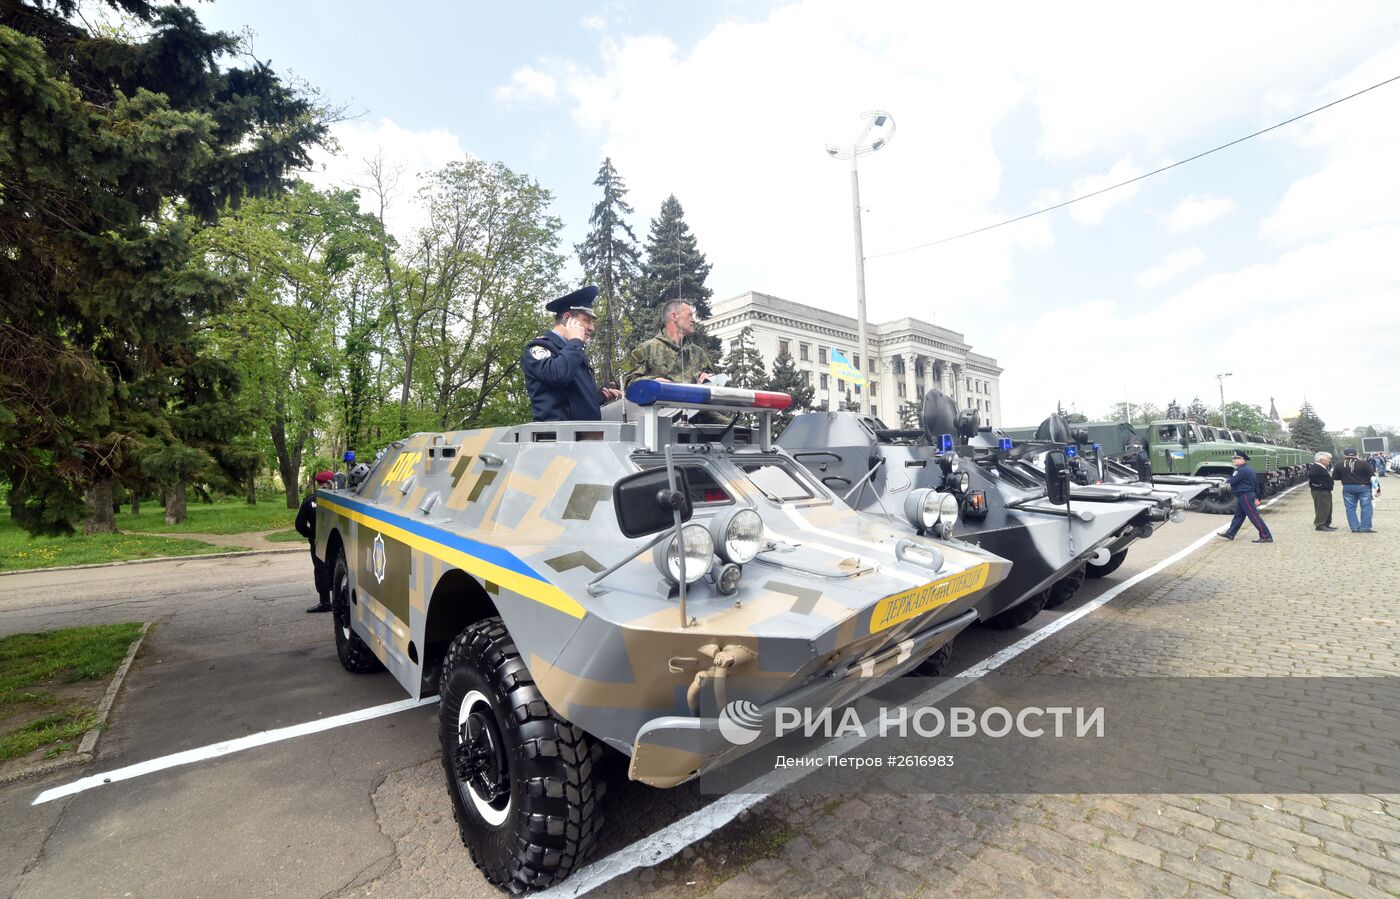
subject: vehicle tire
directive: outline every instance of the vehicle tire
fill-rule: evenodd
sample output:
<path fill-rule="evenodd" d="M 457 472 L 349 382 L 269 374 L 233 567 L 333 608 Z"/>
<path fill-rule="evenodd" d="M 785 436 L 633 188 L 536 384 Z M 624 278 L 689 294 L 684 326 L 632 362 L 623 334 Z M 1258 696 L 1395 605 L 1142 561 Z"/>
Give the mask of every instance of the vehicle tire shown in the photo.
<path fill-rule="evenodd" d="M 1047 589 L 1024 601 L 988 619 L 983 623 L 994 629 L 1008 629 L 1017 627 L 1029 621 L 1045 608 L 1051 590 Z"/>
<path fill-rule="evenodd" d="M 605 791 L 601 771 L 595 770 L 603 748 L 580 728 L 561 719 L 543 698 L 500 618 L 492 617 L 468 627 L 452 641 L 443 664 L 440 685 L 439 726 L 443 765 L 460 835 L 474 862 L 491 884 L 515 893 L 552 885 L 567 877 L 592 849 L 603 820 L 600 802 Z"/>
<path fill-rule="evenodd" d="M 1209 493 L 1202 496 L 1199 501 L 1199 510 L 1208 514 L 1234 515 L 1239 505 L 1236 496 L 1230 495 L 1223 499 Z"/>
<path fill-rule="evenodd" d="M 332 615 L 337 653 L 342 666 L 348 671 L 359 674 L 383 671 L 384 667 L 372 650 L 353 630 L 351 623 L 351 593 L 347 561 L 343 548 L 337 552 L 332 575 L 331 593 Z"/>
<path fill-rule="evenodd" d="M 1100 566 L 1096 566 L 1091 561 L 1086 564 L 1085 573 L 1087 577 L 1096 578 L 1105 577 L 1118 569 L 1126 558 L 1127 550 L 1125 549 L 1111 555 L 1108 561 Z"/>
<path fill-rule="evenodd" d="M 926 677 L 935 677 L 942 676 L 951 661 L 954 650 L 954 640 L 949 640 L 928 658 L 909 672 L 915 676 Z"/>
<path fill-rule="evenodd" d="M 1056 608 L 1071 599 L 1077 593 L 1084 581 L 1088 567 L 1087 562 L 1051 586 L 1045 608 Z M 1109 564 L 1113 564 L 1111 556 Z"/>

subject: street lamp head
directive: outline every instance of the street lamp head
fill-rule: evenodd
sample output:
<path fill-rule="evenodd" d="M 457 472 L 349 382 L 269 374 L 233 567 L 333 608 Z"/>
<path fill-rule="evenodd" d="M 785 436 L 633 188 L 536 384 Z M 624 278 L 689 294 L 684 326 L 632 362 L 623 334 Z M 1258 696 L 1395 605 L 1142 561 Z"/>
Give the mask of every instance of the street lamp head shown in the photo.
<path fill-rule="evenodd" d="M 839 146 L 835 145 L 827 145 L 827 153 L 837 159 L 849 159 L 874 152 L 888 144 L 894 135 L 895 123 L 892 115 L 886 111 L 873 110 L 862 113 L 862 129 L 851 144 Z"/>

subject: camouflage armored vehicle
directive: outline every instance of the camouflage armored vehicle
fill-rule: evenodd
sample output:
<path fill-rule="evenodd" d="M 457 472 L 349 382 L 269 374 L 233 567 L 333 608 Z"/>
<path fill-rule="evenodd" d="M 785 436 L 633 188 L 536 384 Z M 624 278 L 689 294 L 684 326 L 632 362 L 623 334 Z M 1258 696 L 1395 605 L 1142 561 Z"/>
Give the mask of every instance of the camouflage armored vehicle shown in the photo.
<path fill-rule="evenodd" d="M 874 688 L 878 678 L 911 672 L 977 617 L 976 605 L 1012 568 L 1004 558 L 949 538 L 948 511 L 937 501 L 916 508 L 922 531 L 854 511 L 769 439 L 771 413 L 790 404 L 788 395 L 639 381 L 628 386 L 625 421 L 547 423 L 413 436 L 393 444 L 371 470 L 359 469 L 348 488 L 319 492 L 315 553 L 333 566 L 334 637 L 341 664 L 352 673 L 388 669 L 412 697 L 439 695 L 439 731 L 447 786 L 463 841 L 490 882 L 515 892 L 559 882 L 587 855 L 601 824 L 602 787 L 595 764 L 605 747 L 629 757 L 628 777 L 659 788 L 679 785 L 761 744 L 727 739 L 725 715 L 753 723 L 774 716 L 777 706 L 843 705 Z M 696 410 L 754 413 L 761 425 L 754 431 L 689 426 L 681 416 Z"/>
<path fill-rule="evenodd" d="M 1112 546 L 1148 526 L 1153 513 L 1147 503 L 1128 501 L 1116 504 L 1067 506 L 1055 496 L 1043 475 L 1023 465 L 1016 451 L 955 442 L 954 434 L 965 441 L 976 439 L 976 423 L 965 415 L 960 418 L 951 400 L 936 388 L 925 394 L 921 429 L 887 429 L 878 419 L 844 411 L 797 414 L 777 442 L 854 508 L 884 513 L 891 522 L 900 521 L 899 510 L 942 496 L 959 512 L 952 534 L 1014 562 L 1009 577 L 975 604 L 980 620 L 994 627 L 1009 628 L 1026 623 L 1045 607 L 1069 599 L 1082 582 L 1088 562 L 1117 568 L 1127 551 L 1115 555 Z"/>

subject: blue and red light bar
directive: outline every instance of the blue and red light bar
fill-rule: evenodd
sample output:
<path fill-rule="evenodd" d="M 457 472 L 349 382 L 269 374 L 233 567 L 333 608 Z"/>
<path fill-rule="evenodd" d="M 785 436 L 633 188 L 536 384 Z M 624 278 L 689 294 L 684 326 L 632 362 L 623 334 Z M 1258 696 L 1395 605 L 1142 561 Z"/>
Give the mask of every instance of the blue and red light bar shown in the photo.
<path fill-rule="evenodd" d="M 626 399 L 639 405 L 720 405 L 741 408 L 753 408 L 779 410 L 788 409 L 792 403 L 792 397 L 786 393 L 722 387 L 713 387 L 701 384 L 683 384 L 653 380 L 639 380 L 628 385 L 626 389 Z"/>

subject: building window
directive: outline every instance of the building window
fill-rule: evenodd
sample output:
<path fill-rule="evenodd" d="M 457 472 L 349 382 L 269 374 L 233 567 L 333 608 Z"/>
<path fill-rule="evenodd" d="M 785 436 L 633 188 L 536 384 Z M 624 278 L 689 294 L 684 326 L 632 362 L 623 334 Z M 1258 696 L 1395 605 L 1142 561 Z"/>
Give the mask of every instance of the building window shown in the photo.
<path fill-rule="evenodd" d="M 811 385 L 811 371 L 803 370 L 800 373 L 801 381 L 803 385 Z"/>
<path fill-rule="evenodd" d="M 897 396 L 901 398 L 905 397 L 907 390 L 905 381 L 901 380 L 896 383 L 897 391 Z"/>
<path fill-rule="evenodd" d="M 870 407 L 870 415 L 877 418 L 878 414 L 876 406 L 872 404 Z"/>
<path fill-rule="evenodd" d="M 837 378 L 837 391 L 845 391 L 845 384 L 844 379 Z"/>
<path fill-rule="evenodd" d="M 972 379 L 967 379 L 967 390 L 972 393 L 973 387 Z"/>
<path fill-rule="evenodd" d="M 828 348 L 824 346 L 818 346 L 818 364 L 827 364 L 828 360 Z"/>
<path fill-rule="evenodd" d="M 906 363 L 903 356 L 895 356 L 893 362 L 893 369 L 896 374 L 904 374 L 906 370 Z"/>
<path fill-rule="evenodd" d="M 870 384 L 870 388 L 869 392 L 872 398 L 877 395 L 877 385 L 873 380 Z"/>
<path fill-rule="evenodd" d="M 878 372 L 878 358 L 873 357 L 868 360 L 869 371 L 874 372 Z"/>
<path fill-rule="evenodd" d="M 990 402 L 990 401 L 986 401 L 986 411 L 988 416 L 988 420 L 990 423 L 991 419 L 992 408 Z"/>
<path fill-rule="evenodd" d="M 810 361 L 810 345 L 805 343 L 800 343 L 799 347 L 800 359 L 802 361 Z"/>
<path fill-rule="evenodd" d="M 790 355 L 790 341 L 785 339 L 779 339 L 779 356 Z"/>
<path fill-rule="evenodd" d="M 740 345 L 740 340 L 736 339 L 730 340 L 729 349 L 731 354 L 738 352 Z"/>
<path fill-rule="evenodd" d="M 852 367 L 859 370 L 861 365 L 861 358 L 859 354 L 852 354 Z"/>
<path fill-rule="evenodd" d="M 862 391 L 862 385 L 858 383 L 854 384 L 854 390 L 856 395 L 860 395 Z"/>
<path fill-rule="evenodd" d="M 820 373 L 820 386 L 822 390 L 827 390 L 829 386 L 829 376 L 825 373 Z"/>

